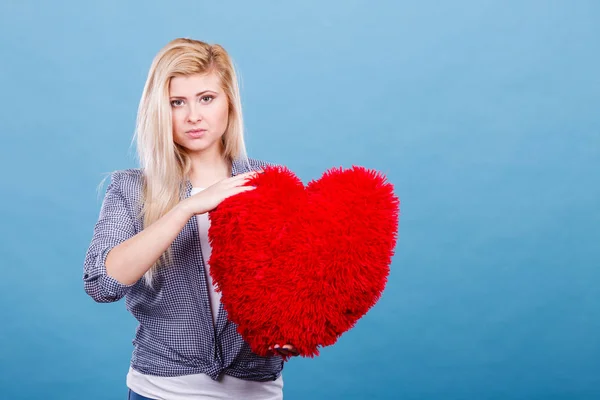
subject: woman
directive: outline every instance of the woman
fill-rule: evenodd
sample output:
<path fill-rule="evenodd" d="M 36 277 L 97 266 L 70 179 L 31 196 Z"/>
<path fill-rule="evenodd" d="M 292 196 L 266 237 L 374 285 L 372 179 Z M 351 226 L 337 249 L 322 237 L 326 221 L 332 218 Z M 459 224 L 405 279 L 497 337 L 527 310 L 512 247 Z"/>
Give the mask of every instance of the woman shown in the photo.
<path fill-rule="evenodd" d="M 130 399 L 282 399 L 282 355 L 296 354 L 293 346 L 274 344 L 272 356 L 262 357 L 253 353 L 236 330 L 219 301 L 221 293 L 215 292 L 209 273 L 208 213 L 225 199 L 254 188 L 245 184 L 268 163 L 247 158 L 244 145 L 242 113 L 237 79 L 230 57 L 221 46 L 188 39 L 176 39 L 165 46 L 153 60 L 139 105 L 136 134 L 141 168 L 117 171 L 112 174 L 84 263 L 84 284 L 86 292 L 97 302 L 113 302 L 125 297 L 127 308 L 139 322 L 133 342 L 134 349 L 127 378 Z"/>

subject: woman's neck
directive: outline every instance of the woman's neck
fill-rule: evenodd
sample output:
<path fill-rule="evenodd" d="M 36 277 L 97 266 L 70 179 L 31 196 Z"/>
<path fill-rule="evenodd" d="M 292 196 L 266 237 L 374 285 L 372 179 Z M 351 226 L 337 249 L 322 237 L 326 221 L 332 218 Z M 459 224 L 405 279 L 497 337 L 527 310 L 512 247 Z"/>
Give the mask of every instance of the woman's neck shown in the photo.
<path fill-rule="evenodd" d="M 231 162 L 227 158 L 223 156 L 221 151 L 216 151 L 212 152 L 209 152 L 190 154 L 191 163 L 190 180 L 193 187 L 207 187 L 231 175 Z"/>

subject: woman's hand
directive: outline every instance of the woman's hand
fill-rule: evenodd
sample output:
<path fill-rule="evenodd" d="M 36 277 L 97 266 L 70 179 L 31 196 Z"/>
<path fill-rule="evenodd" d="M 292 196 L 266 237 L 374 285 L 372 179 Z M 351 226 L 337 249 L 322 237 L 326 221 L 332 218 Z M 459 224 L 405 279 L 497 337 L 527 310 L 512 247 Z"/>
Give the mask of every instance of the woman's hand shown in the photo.
<path fill-rule="evenodd" d="M 289 344 L 287 344 L 282 347 L 277 344 L 274 346 L 269 347 L 269 350 L 274 351 L 275 351 L 281 355 L 286 356 L 297 356 L 300 354 L 299 353 L 293 345 Z"/>
<path fill-rule="evenodd" d="M 262 171 L 252 171 L 224 179 L 210 186 L 204 190 L 180 202 L 177 206 L 191 217 L 198 214 L 203 214 L 214 209 L 225 199 L 234 195 L 247 191 L 255 189 L 253 186 L 244 186 L 246 182 Z"/>

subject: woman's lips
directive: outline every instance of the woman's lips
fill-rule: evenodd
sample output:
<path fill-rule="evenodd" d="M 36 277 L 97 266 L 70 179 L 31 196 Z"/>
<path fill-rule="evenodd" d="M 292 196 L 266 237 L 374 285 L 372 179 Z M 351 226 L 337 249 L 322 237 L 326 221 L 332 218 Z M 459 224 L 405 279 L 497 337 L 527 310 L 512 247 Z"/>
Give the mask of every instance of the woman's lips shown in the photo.
<path fill-rule="evenodd" d="M 206 131 L 205 129 L 196 129 L 198 130 L 193 130 L 187 131 L 188 136 L 189 136 L 192 138 L 199 138 L 203 136 Z"/>

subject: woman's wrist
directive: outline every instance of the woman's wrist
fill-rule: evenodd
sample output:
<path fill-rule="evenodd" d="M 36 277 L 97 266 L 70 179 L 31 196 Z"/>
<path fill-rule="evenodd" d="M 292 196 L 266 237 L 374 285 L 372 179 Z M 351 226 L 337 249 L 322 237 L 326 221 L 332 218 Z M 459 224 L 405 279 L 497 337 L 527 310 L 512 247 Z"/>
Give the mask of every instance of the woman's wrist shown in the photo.
<path fill-rule="evenodd" d="M 175 206 L 174 211 L 178 214 L 183 216 L 187 219 L 191 219 L 194 215 L 189 206 L 189 201 L 188 203 L 187 199 L 181 201 Z"/>

